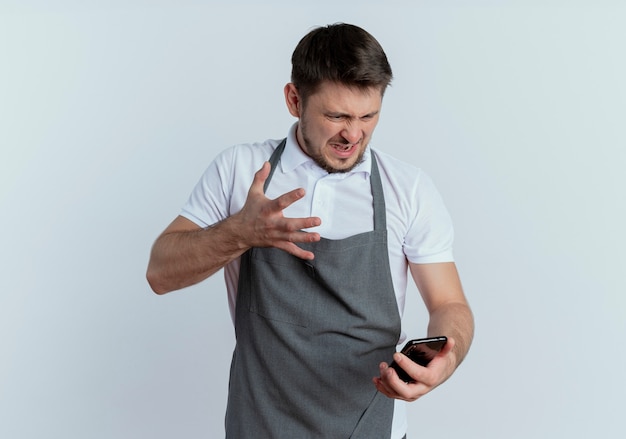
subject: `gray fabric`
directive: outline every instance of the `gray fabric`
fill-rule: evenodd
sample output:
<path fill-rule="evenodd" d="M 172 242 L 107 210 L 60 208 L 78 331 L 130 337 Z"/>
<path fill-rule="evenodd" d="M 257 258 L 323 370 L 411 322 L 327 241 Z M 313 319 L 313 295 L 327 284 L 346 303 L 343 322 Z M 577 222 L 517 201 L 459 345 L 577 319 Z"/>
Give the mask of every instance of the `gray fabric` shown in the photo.
<path fill-rule="evenodd" d="M 376 161 L 372 154 L 371 184 L 374 203 L 374 230 L 340 240 L 323 239 L 319 242 L 300 246 L 315 252 L 315 260 L 305 261 L 275 248 L 253 248 L 242 256 L 239 281 L 235 324 L 237 343 L 232 361 L 226 422 L 226 437 L 239 439 L 262 438 L 294 438 L 305 439 L 332 438 L 377 439 L 390 437 L 394 402 L 376 391 L 371 379 L 378 374 L 378 363 L 391 360 L 400 331 L 400 320 L 389 268 L 384 198 Z M 284 148 L 284 141 L 275 151 L 270 160 L 274 169 Z"/>

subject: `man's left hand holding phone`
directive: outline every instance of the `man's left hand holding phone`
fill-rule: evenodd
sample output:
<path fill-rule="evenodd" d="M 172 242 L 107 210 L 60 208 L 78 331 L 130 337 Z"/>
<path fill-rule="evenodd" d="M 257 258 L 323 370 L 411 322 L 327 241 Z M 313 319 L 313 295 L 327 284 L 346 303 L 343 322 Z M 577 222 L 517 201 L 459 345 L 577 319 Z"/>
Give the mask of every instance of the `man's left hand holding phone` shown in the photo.
<path fill-rule="evenodd" d="M 393 361 L 409 375 L 415 381 L 409 382 L 403 381 L 389 364 L 384 362 L 379 365 L 380 376 L 372 379 L 378 391 L 391 398 L 409 401 L 415 401 L 446 381 L 456 368 L 456 360 L 452 352 L 455 342 L 453 338 L 448 337 L 447 341 L 441 350 L 426 367 L 419 365 L 400 352 L 396 352 L 393 357 Z"/>

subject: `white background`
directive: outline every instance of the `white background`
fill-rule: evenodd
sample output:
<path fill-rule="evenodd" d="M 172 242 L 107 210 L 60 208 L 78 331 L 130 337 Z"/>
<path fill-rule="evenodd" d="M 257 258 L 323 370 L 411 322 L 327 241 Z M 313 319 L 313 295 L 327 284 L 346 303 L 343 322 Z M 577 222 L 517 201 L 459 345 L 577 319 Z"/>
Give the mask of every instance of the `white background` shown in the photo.
<path fill-rule="evenodd" d="M 626 333 L 625 231 L 626 99 L 626 7 L 618 1 L 318 1 L 305 5 L 296 2 L 126 1 L 1 1 L 0 15 L 0 437 L 10 439 L 73 438 L 222 438 L 228 369 L 234 341 L 221 274 L 197 286 L 161 297 L 150 293 L 144 275 L 151 243 L 177 214 L 199 176 L 217 152 L 234 143 L 282 137 L 293 121 L 283 104 L 282 87 L 289 80 L 291 52 L 300 38 L 314 26 L 341 21 L 357 24 L 370 31 L 384 46 L 395 73 L 373 144 L 425 169 L 435 180 L 454 219 L 457 235 L 454 253 L 478 324 L 472 353 L 451 380 L 409 408 L 409 438 L 624 438 L 625 357 L 623 337 Z M 405 326 L 410 336 L 424 336 L 426 320 L 417 292 L 412 288 Z"/>

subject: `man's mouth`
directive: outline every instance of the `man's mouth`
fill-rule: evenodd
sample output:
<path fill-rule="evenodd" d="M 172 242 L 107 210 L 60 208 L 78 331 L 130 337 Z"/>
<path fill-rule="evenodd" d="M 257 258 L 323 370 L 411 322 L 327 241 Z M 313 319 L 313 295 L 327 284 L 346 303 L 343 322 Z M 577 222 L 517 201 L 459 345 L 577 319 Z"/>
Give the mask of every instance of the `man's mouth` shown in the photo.
<path fill-rule="evenodd" d="M 332 147 L 337 150 L 341 152 L 347 152 L 351 150 L 355 145 L 356 144 L 332 144 Z"/>

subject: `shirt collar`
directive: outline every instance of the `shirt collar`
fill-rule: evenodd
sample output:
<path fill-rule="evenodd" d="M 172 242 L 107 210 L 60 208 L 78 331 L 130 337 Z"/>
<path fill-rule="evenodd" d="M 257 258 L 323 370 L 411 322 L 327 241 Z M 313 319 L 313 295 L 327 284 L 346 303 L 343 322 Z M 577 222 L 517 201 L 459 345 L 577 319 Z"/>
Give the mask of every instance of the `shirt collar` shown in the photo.
<path fill-rule="evenodd" d="M 305 164 L 309 164 L 321 171 L 317 164 L 314 163 L 313 159 L 304 153 L 298 144 L 296 136 L 297 122 L 292 125 L 292 126 L 288 134 L 285 147 L 281 157 L 280 164 L 281 171 L 284 173 L 288 173 Z M 363 157 L 363 162 L 358 165 L 351 171 L 345 174 L 352 174 L 363 173 L 363 177 L 365 178 L 369 176 L 371 171 L 371 155 L 370 148 L 368 145 Z"/>

